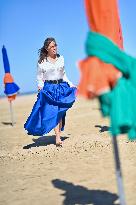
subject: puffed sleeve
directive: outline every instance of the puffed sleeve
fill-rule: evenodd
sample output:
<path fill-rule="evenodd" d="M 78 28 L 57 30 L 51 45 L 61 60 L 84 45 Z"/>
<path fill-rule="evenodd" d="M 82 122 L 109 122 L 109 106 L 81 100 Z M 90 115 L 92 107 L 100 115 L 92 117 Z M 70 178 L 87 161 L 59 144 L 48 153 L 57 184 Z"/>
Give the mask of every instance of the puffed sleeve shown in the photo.
<path fill-rule="evenodd" d="M 40 64 L 38 62 L 37 65 L 37 81 L 38 87 L 43 88 L 44 84 L 43 77 L 43 72 Z"/>
<path fill-rule="evenodd" d="M 65 71 L 64 72 L 63 81 L 66 81 L 69 85 L 71 87 L 76 87 L 74 85 L 68 78 Z"/>
<path fill-rule="evenodd" d="M 63 81 L 66 81 L 69 85 L 71 87 L 75 87 L 73 83 L 68 79 L 65 69 L 64 70 Z M 64 57 L 62 55 L 62 63 L 64 68 L 65 68 L 64 63 Z"/>

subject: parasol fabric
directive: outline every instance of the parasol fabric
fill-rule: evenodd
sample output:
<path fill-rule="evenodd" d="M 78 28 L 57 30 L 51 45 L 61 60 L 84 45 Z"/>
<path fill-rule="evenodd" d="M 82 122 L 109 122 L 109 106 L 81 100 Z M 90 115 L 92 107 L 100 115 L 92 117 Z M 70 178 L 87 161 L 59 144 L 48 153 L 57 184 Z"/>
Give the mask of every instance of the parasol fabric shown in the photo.
<path fill-rule="evenodd" d="M 126 53 L 116 45 L 116 44 L 106 37 L 100 34 L 92 32 L 88 32 L 88 37 L 86 43 L 86 49 L 87 55 L 91 57 L 95 56 L 105 63 L 113 65 L 115 67 L 122 72 L 122 77 L 117 81 L 116 85 L 112 89 L 105 93 L 99 96 L 99 99 L 101 107 L 102 112 L 104 116 L 110 116 L 111 122 L 111 132 L 113 136 L 125 133 L 127 133 L 130 140 L 132 140 L 136 139 L 136 103 L 135 105 L 136 97 L 136 58 L 132 57 Z M 101 78 L 97 78 L 98 81 Z"/>
<path fill-rule="evenodd" d="M 4 83 L 5 87 L 4 92 L 7 96 L 9 101 L 11 101 L 15 99 L 17 92 L 18 94 L 19 89 L 20 89 L 16 83 L 14 83 L 14 80 L 11 74 L 10 73 L 10 66 L 7 54 L 6 48 L 3 46 L 2 50 L 2 54 L 4 67 L 5 74 L 4 79 Z"/>
<path fill-rule="evenodd" d="M 100 95 L 107 92 L 112 88 L 110 87 L 114 87 L 117 81 L 121 76 L 121 72 L 114 67 L 113 65 L 104 63 L 95 56 L 92 57 L 87 57 L 86 59 L 80 60 L 78 64 L 80 71 L 80 80 L 78 88 L 78 94 L 83 96 L 87 98 L 92 98 Z M 103 0 L 93 1 L 89 0 L 85 0 L 85 8 L 88 22 L 90 30 L 104 35 L 109 38 L 121 48 L 123 48 L 123 42 L 122 31 L 119 17 L 117 1 L 115 0 L 109 0 L 111 1 Z"/>

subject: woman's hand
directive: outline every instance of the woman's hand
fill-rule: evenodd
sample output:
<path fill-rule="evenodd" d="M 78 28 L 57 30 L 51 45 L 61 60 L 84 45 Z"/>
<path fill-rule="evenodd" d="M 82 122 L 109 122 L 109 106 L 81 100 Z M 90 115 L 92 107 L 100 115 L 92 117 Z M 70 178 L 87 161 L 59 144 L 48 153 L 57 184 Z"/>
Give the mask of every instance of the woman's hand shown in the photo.
<path fill-rule="evenodd" d="M 38 91 L 39 93 L 42 89 L 42 87 L 38 87 Z"/>
<path fill-rule="evenodd" d="M 77 88 L 77 86 L 73 84 L 72 86 L 69 87 L 76 88 Z"/>

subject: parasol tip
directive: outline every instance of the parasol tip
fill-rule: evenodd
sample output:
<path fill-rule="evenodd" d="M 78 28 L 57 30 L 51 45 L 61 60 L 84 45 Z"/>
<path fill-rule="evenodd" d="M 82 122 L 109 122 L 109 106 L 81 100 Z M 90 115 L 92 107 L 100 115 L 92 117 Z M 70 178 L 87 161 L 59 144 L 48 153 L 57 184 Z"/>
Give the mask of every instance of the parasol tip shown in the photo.
<path fill-rule="evenodd" d="M 4 52 L 6 48 L 5 49 L 5 45 L 3 45 L 2 48 L 2 52 Z"/>

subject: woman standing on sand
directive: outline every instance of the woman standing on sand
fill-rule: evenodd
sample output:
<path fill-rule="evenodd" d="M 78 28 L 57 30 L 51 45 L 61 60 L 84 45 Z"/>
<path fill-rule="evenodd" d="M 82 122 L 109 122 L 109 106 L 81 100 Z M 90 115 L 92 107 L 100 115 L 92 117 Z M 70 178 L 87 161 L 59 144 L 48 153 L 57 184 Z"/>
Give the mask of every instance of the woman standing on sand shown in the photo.
<path fill-rule="evenodd" d="M 38 71 L 37 76 L 38 88 L 39 94 L 38 92 L 37 100 L 34 105 L 32 111 L 25 124 L 24 127 L 28 132 L 29 135 L 41 136 L 49 132 L 54 128 L 55 133 L 56 137 L 56 146 L 62 146 L 62 143 L 60 135 L 64 129 L 66 112 L 73 104 L 75 100 L 75 96 L 76 88 L 68 79 L 65 72 L 64 65 L 64 58 L 57 53 L 57 46 L 56 42 L 54 38 L 47 38 L 44 42 L 44 46 L 40 49 L 40 53 L 38 63 Z"/>

